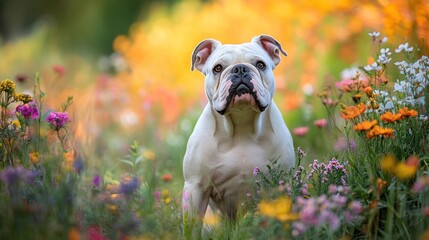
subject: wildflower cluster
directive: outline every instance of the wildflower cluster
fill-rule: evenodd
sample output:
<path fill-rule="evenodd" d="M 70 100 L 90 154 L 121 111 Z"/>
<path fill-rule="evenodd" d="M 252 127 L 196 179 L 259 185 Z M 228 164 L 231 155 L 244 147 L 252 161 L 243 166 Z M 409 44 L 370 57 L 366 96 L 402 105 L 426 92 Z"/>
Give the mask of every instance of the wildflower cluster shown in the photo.
<path fill-rule="evenodd" d="M 394 231 L 403 231 L 394 225 L 405 220 L 414 223 L 426 216 L 424 210 L 428 207 L 426 189 L 427 158 L 423 157 L 428 153 L 427 138 L 429 126 L 427 119 L 428 109 L 427 102 L 429 74 L 429 61 L 427 56 L 415 57 L 422 52 L 418 48 L 410 47 L 408 43 L 401 44 L 393 53 L 388 47 L 381 47 L 387 43 L 387 38 L 381 38 L 380 33 L 375 32 L 369 34 L 378 49 L 377 55 L 368 59 L 368 64 L 360 68 L 347 69 L 343 72 L 341 81 L 336 84 L 344 100 L 338 115 L 345 120 L 344 128 L 337 128 L 346 142 L 355 141 L 354 148 L 348 147 L 338 154 L 347 159 L 348 167 L 343 178 L 347 180 L 347 186 L 361 199 L 360 204 L 367 205 L 369 219 L 376 219 L 368 224 L 370 238 L 382 235 L 394 237 Z M 317 173 L 323 177 L 311 184 L 315 191 L 324 180 L 322 172 L 323 165 L 316 161 L 310 164 L 310 174 Z M 302 224 L 295 223 L 295 231 L 297 235 L 310 224 L 307 222 Z M 416 207 L 420 209 L 420 213 L 412 217 L 404 215 L 407 211 L 416 211 Z M 399 206 L 403 209 L 401 213 L 395 212 L 391 206 Z M 406 57 L 404 61 L 394 61 L 402 56 L 403 53 Z M 329 226 L 336 226 L 333 219 Z M 304 198 L 304 202 L 315 203 Z M 414 228 L 411 223 L 406 225 L 410 228 Z M 424 228 L 420 228 L 416 231 L 421 233 Z M 320 211 L 315 218 L 321 216 Z M 401 233 L 401 237 L 408 236 Z M 378 228 L 383 225 L 383 230 Z"/>
<path fill-rule="evenodd" d="M 312 183 L 314 188 L 320 193 L 326 191 L 326 187 L 332 185 L 345 186 L 347 185 L 346 180 L 348 176 L 348 171 L 347 173 L 346 167 L 348 163 L 341 164 L 337 159 L 333 158 L 326 164 L 322 162 L 320 164 L 317 159 L 313 161 L 314 162 L 308 166 L 312 169 L 307 176 L 307 179 Z"/>
<path fill-rule="evenodd" d="M 394 86 L 393 91 L 389 92 L 387 88 L 388 80 L 384 73 L 387 64 L 392 60 L 391 53 L 389 48 L 381 48 L 379 52 L 377 61 L 362 68 L 367 77 L 366 79 L 360 70 L 356 70 L 354 80 L 342 80 L 337 85 L 343 92 L 351 92 L 353 102 L 357 105 L 347 106 L 343 104 L 341 108 L 341 118 L 352 121 L 355 125 L 354 130 L 365 133 L 366 139 L 372 139 L 378 137 L 387 138 L 391 138 L 395 137 L 395 130 L 402 128 L 398 125 L 386 126 L 389 124 L 398 122 L 409 118 L 418 116 L 418 111 L 408 107 L 424 107 L 425 103 L 425 93 L 427 92 L 429 61 L 425 55 L 415 62 L 409 63 L 403 61 L 394 63 L 405 80 L 397 80 Z M 405 49 L 409 54 L 413 49 L 402 45 L 394 52 L 398 53 Z M 371 32 L 370 36 L 374 39 L 378 39 L 380 37 Z M 367 101 L 363 100 L 366 95 Z M 379 42 L 385 42 L 388 40 Z"/>
<path fill-rule="evenodd" d="M 348 162 L 342 163 L 338 160 L 333 158 L 326 163 L 315 160 L 309 166 L 311 170 L 307 173 L 305 168 L 299 164 L 305 160 L 306 154 L 299 146 L 297 152 L 297 156 L 298 160 L 296 166 L 287 173 L 275 168 L 268 168 L 268 173 L 263 173 L 257 167 L 253 171 L 253 175 L 255 176 L 256 188 L 253 193 L 248 193 L 247 197 L 253 201 L 257 202 L 256 207 L 258 213 L 264 217 L 276 220 L 278 223 L 287 224 L 289 234 L 284 237 L 308 237 L 322 229 L 327 229 L 334 234 L 340 232 L 340 230 L 359 222 L 362 218 L 361 214 L 364 208 L 361 202 L 353 199 L 350 188 L 347 184 L 347 179 L 349 175 L 347 168 Z M 265 194 L 269 194 L 271 198 L 261 198 Z"/>
<path fill-rule="evenodd" d="M 14 154 L 16 147 L 21 146 L 28 145 L 28 131 L 31 121 L 37 119 L 39 116 L 38 104 L 33 100 L 33 97 L 27 94 L 18 93 L 14 82 L 8 79 L 0 81 L 0 107 L 1 105 L 0 114 L 0 164 L 14 165 Z M 11 108 L 13 105 L 21 102 L 15 109 L 15 115 Z"/>
<path fill-rule="evenodd" d="M 331 185 L 330 184 L 328 193 L 316 197 L 310 198 L 298 197 L 297 202 L 297 209 L 299 213 L 299 219 L 292 224 L 292 236 L 297 237 L 303 235 L 305 232 L 315 228 L 327 228 L 333 232 L 337 231 L 341 226 L 342 221 L 349 223 L 355 222 L 362 218 L 360 215 L 363 210 L 362 204 L 358 201 L 351 200 L 348 196 L 350 190 L 348 187 Z"/>

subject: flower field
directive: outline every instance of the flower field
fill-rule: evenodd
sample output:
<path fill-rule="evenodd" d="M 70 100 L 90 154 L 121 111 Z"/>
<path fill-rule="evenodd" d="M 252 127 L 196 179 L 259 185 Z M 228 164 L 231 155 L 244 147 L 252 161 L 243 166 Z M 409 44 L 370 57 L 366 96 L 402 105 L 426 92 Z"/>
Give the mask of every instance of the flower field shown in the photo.
<path fill-rule="evenodd" d="M 65 30 L 51 21 L 36 24 L 24 35 L 3 40 L 0 34 L 0 194 L 0 239 L 251 239 L 429 239 L 429 28 L 429 4 L 423 0 L 355 1 L 271 1 L 234 1 L 176 1 L 139 5 L 142 16 L 129 24 L 125 33 L 116 33 L 110 41 L 111 51 L 107 53 L 87 50 L 97 46 L 69 48 Z M 203 226 L 182 216 L 182 192 L 183 185 L 182 162 L 188 138 L 206 102 L 202 74 L 190 71 L 192 49 L 203 39 L 214 38 L 224 43 L 242 43 L 259 34 L 269 34 L 277 39 L 288 53 L 275 70 L 276 92 L 274 97 L 293 136 L 297 163 L 289 172 L 272 168 L 265 174 L 255 167 L 249 183 L 254 185 L 242 204 L 244 210 L 236 222 L 225 220 L 215 212 L 207 215 Z M 102 12 L 110 8 L 91 5 L 72 13 L 73 17 L 81 11 L 81 20 L 72 18 L 83 29 L 80 44 L 88 42 L 85 33 L 97 32 L 97 25 L 78 21 L 107 21 Z M 128 10 L 116 6 L 117 11 L 125 16 Z"/>

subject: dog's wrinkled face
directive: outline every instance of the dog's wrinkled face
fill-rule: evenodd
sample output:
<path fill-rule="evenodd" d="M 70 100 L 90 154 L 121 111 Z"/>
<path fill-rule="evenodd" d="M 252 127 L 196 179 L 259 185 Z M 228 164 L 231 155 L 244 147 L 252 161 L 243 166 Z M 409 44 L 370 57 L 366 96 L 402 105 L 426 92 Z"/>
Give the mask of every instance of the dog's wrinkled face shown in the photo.
<path fill-rule="evenodd" d="M 264 35 L 253 38 L 251 42 L 238 45 L 223 45 L 218 41 L 210 39 L 204 41 L 199 44 L 194 51 L 192 58 L 192 70 L 194 66 L 206 76 L 205 81 L 205 87 L 207 96 L 210 102 L 216 111 L 223 115 L 235 110 L 250 109 L 254 111 L 264 111 L 270 103 L 274 92 L 275 86 L 273 70 L 280 61 L 280 52 L 286 55 L 277 41 L 267 35 Z"/>

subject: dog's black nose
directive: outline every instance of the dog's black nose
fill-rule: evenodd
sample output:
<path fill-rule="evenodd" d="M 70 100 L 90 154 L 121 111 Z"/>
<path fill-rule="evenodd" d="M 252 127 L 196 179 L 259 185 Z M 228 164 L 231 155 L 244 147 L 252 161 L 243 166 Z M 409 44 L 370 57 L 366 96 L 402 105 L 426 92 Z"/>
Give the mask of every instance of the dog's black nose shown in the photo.
<path fill-rule="evenodd" d="M 242 64 L 237 64 L 236 67 L 235 65 L 231 71 L 232 73 L 237 74 L 238 74 L 242 75 L 250 72 L 250 70 L 246 65 Z"/>

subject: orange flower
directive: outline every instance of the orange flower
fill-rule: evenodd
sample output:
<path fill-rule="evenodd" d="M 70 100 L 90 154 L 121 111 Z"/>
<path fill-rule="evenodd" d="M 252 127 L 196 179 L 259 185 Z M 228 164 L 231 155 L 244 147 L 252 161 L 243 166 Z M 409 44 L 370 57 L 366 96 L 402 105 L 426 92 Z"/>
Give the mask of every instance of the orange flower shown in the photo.
<path fill-rule="evenodd" d="M 418 115 L 418 112 L 417 111 L 412 109 L 410 110 L 408 110 L 408 107 L 403 107 L 405 108 L 399 109 L 398 113 L 402 115 L 402 118 L 409 117 L 414 117 Z"/>
<path fill-rule="evenodd" d="M 68 240 L 80 240 L 80 234 L 78 230 L 78 229 L 75 228 L 77 227 L 71 227 L 73 228 L 69 229 L 68 236 Z"/>
<path fill-rule="evenodd" d="M 364 131 L 369 130 L 377 124 L 377 120 L 370 121 L 366 120 L 368 121 L 364 121 L 355 125 L 354 129 L 358 131 Z"/>
<path fill-rule="evenodd" d="M 386 128 L 381 127 L 377 125 L 375 125 L 366 135 L 367 138 L 370 139 L 376 137 L 376 136 L 391 137 L 393 138 L 395 136 L 393 135 L 394 129 Z"/>
<path fill-rule="evenodd" d="M 380 119 L 385 122 L 388 123 L 392 123 L 396 121 L 398 121 L 402 119 L 402 114 L 398 113 L 399 114 L 395 114 L 389 111 L 387 112 L 382 115 L 381 115 Z"/>
<path fill-rule="evenodd" d="M 173 175 L 168 173 L 166 175 L 165 173 L 162 177 L 162 180 L 165 182 L 169 182 L 173 179 Z"/>
<path fill-rule="evenodd" d="M 355 106 L 351 106 L 345 107 L 341 110 L 341 117 L 345 119 L 353 119 L 357 117 L 363 113 L 364 111 L 365 113 L 366 108 L 365 104 L 362 103 Z"/>
<path fill-rule="evenodd" d="M 35 152 L 31 152 L 29 155 L 29 158 L 32 163 L 34 164 L 38 164 L 40 161 L 40 154 L 38 152 L 34 151 Z"/>
<path fill-rule="evenodd" d="M 366 95 L 371 98 L 372 96 L 373 98 L 373 89 L 371 87 L 367 87 L 363 90 Z"/>

